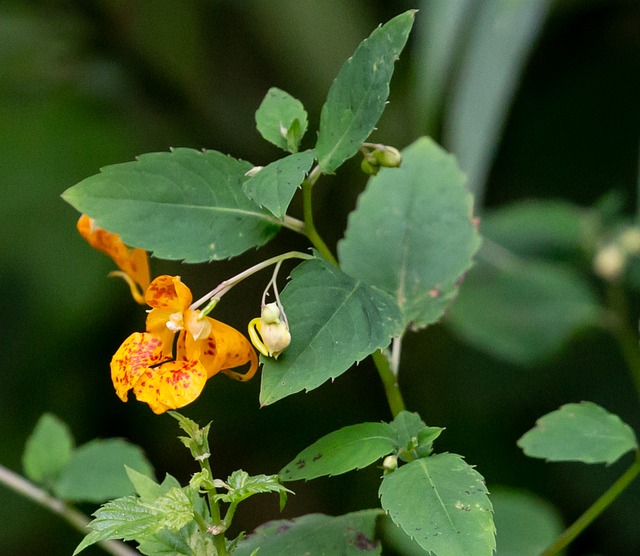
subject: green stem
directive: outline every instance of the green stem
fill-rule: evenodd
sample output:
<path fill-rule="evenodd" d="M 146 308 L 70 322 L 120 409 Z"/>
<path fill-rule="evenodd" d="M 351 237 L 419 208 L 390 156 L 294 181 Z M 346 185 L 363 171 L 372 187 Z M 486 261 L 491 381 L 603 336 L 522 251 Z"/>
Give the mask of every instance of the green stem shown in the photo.
<path fill-rule="evenodd" d="M 69 506 L 62 501 L 52 496 L 47 492 L 29 481 L 20 475 L 1 465 L 0 466 L 0 482 L 15 491 L 66 520 L 72 526 L 84 535 L 88 533 L 87 525 L 90 523 L 90 519 L 82 513 Z M 137 556 L 138 552 L 131 549 L 126 545 L 118 541 L 112 540 L 108 541 L 101 541 L 97 543 L 104 551 L 115 556 Z"/>
<path fill-rule="evenodd" d="M 614 318 L 611 323 L 611 329 L 617 340 L 626 363 L 628 367 L 635 385 L 638 397 L 640 397 L 640 350 L 638 344 L 638 340 L 637 331 L 630 326 L 630 320 L 627 303 L 623 290 L 620 284 L 612 283 L 607 286 L 607 297 L 609 306 L 614 314 Z"/>
<path fill-rule="evenodd" d="M 208 490 L 207 495 L 212 519 L 213 531 L 220 531 L 218 532 L 212 532 L 215 546 L 217 552 L 217 556 L 227 556 L 225 532 L 226 527 L 221 518 L 220 509 L 217 501 L 215 498 L 216 491 L 213 487 L 211 490 Z M 205 458 L 200 460 L 201 469 L 207 472 L 209 477 L 213 477 L 211 467 L 208 458 Z"/>
<path fill-rule="evenodd" d="M 396 376 L 390 366 L 389 361 L 382 351 L 378 350 L 372 354 L 372 357 L 382 381 L 389 406 L 394 419 L 401 411 L 405 410 L 405 406 Z"/>
<path fill-rule="evenodd" d="M 338 266 L 337 260 L 327 246 L 315 227 L 313 218 L 312 201 L 312 196 L 311 194 L 315 179 L 311 181 L 313 173 L 304 181 L 302 186 L 303 194 L 303 214 L 305 226 L 305 234 L 317 251 L 327 260 L 336 266 Z"/>
<path fill-rule="evenodd" d="M 594 520 L 628 487 L 640 472 L 640 451 L 636 451 L 636 455 L 634 463 L 617 479 L 613 485 L 598 498 L 594 504 L 590 507 L 569 527 L 557 538 L 555 542 L 542 553 L 541 556 L 552 556 L 556 554 L 566 547 Z"/>

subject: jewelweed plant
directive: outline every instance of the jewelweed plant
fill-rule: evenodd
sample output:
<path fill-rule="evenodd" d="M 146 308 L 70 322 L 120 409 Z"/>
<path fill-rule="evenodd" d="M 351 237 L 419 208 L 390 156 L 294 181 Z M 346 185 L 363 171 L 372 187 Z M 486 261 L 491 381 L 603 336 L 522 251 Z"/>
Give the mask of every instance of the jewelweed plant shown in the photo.
<path fill-rule="evenodd" d="M 168 475 L 160 483 L 139 449 L 120 440 L 95 441 L 75 448 L 69 428 L 53 415 L 43 415 L 28 443 L 24 458 L 27 480 L 3 470 L 3 481 L 84 528 L 83 518 L 69 503 L 80 501 L 102 503 L 74 554 L 97 542 L 113 555 L 133 553 L 122 541 L 135 541 L 138 552 L 151 556 L 381 554 L 385 551 L 443 556 L 492 555 L 497 548 L 492 497 L 479 470 L 459 455 L 438 450 L 438 439 L 444 430 L 406 408 L 398 381 L 403 338 L 441 320 L 446 311 L 454 328 L 471 341 L 498 352 L 520 346 L 522 358 L 561 339 L 556 330 L 535 345 L 511 336 L 508 347 L 499 340 L 512 333 L 508 300 L 528 295 L 543 329 L 547 303 L 582 308 L 563 315 L 567 331 L 577 323 L 603 316 L 591 302 L 573 303 L 591 294 L 572 286 L 567 273 L 549 273 L 542 263 L 532 263 L 523 271 L 517 256 L 501 247 L 500 221 L 490 221 L 483 249 L 472 199 L 455 158 L 426 136 L 403 148 L 368 141 L 386 105 L 395 62 L 403 51 L 416 15 L 409 10 L 376 29 L 345 63 L 329 90 L 314 142 L 303 104 L 281 89 L 270 88 L 256 112 L 257 131 L 286 154 L 262 168 L 216 151 L 181 148 L 142 155 L 135 161 L 106 167 L 62 194 L 81 214 L 77 229 L 90 244 L 112 258 L 136 302 L 149 307 L 144 331 L 133 331 L 114 354 L 110 366 L 115 393 L 125 402 L 133 397 L 159 415 L 168 411 L 185 434 L 180 438 L 197 464 L 187 486 Z M 266 406 L 324 385 L 367 357 L 373 358 L 392 418 L 346 426 L 303 448 L 276 473 L 251 475 L 240 469 L 223 478 L 216 476 L 216 447 L 209 446 L 209 424 L 201 426 L 176 411 L 195 402 L 210 380 L 260 380 L 259 404 Z M 640 471 L 640 458 L 635 434 L 628 425 L 593 402 L 569 403 L 544 417 L 517 442 L 528 456 L 549 460 L 611 464 L 629 451 L 637 454 L 634 462 L 613 486 L 543 553 L 557 554 L 615 499 Z M 372 465 L 380 467 L 379 506 L 339 516 L 312 514 L 266 523 L 251 533 L 230 538 L 228 532 L 240 503 L 256 494 L 278 494 L 281 508 L 298 481 L 351 472 Z M 299 234 L 308 240 L 308 252 L 289 251 L 269 258 L 227 278 L 197 300 L 179 275 L 151 276 L 148 257 L 195 264 L 226 260 L 274 240 L 281 233 Z M 314 225 L 313 191 L 352 157 L 361 157 L 361 169 L 370 176 L 334 254 Z M 640 253 L 640 231 L 628 225 L 597 250 L 594 270 L 611 285 L 611 297 L 615 302 L 616 284 L 627 261 Z M 255 293 L 256 315 L 244 333 L 214 318 L 217 306 L 234 298 L 234 286 L 253 275 L 266 276 L 263 289 Z M 639 368 L 636 338 L 621 323 L 617 330 L 633 368 Z M 474 291 L 500 285 L 492 306 Z M 302 195 L 302 219 L 289 213 L 293 197 Z M 296 262 L 288 281 L 281 271 L 283 261 Z M 572 213 L 559 206 L 558 221 L 566 222 Z M 503 321 L 491 315 L 503 310 Z"/>

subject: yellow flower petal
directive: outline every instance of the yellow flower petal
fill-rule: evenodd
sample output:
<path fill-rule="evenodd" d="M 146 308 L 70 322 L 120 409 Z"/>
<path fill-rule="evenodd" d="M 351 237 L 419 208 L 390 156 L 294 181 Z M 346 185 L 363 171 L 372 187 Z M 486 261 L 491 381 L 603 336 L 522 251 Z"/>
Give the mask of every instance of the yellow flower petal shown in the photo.
<path fill-rule="evenodd" d="M 170 313 L 186 311 L 192 301 L 192 295 L 190 290 L 186 285 L 182 283 L 179 276 L 175 276 L 161 275 L 154 279 L 146 291 L 145 297 L 148 305 L 155 309 L 169 309 Z"/>
<path fill-rule="evenodd" d="M 194 401 L 201 393 L 206 383 L 207 375 L 205 368 L 198 360 L 192 361 L 174 361 L 168 362 L 147 371 L 134 386 L 134 392 L 137 399 L 148 404 L 154 413 L 159 414 L 169 409 L 178 409 Z"/>
<path fill-rule="evenodd" d="M 162 341 L 158 336 L 147 333 L 132 333 L 123 343 L 112 358 L 111 365 L 111 376 L 116 393 L 121 400 L 126 402 L 128 392 L 152 366 L 160 363 L 165 359 Z"/>
<path fill-rule="evenodd" d="M 178 354 L 182 348 L 187 359 L 199 358 L 206 369 L 209 378 L 220 371 L 237 380 L 248 380 L 254 376 L 258 367 L 258 359 L 254 349 L 244 335 L 232 327 L 214 319 L 206 317 L 211 326 L 211 332 L 209 336 L 196 342 L 187 334 L 182 345 L 178 343 Z M 246 364 L 250 362 L 250 369 L 244 374 L 234 372 L 229 370 Z"/>
<path fill-rule="evenodd" d="M 144 292 L 149 285 L 150 277 L 147 252 L 142 249 L 130 249 L 121 241 L 120 236 L 96 226 L 94 220 L 83 214 L 77 222 L 77 228 L 79 232 L 92 247 L 108 255 L 125 274 Z M 134 296 L 137 302 L 141 302 L 141 295 Z"/>

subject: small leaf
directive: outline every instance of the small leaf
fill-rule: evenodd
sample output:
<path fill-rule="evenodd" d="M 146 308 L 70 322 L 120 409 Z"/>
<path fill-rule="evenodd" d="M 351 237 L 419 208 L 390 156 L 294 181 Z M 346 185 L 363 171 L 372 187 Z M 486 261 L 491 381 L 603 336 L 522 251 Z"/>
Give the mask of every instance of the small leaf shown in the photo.
<path fill-rule="evenodd" d="M 33 481 L 49 487 L 55 481 L 62 470 L 71 458 L 74 441 L 68 426 L 54 415 L 46 412 L 39 419 L 33 431 L 27 440 L 23 457 L 23 466 L 26 476 Z"/>
<path fill-rule="evenodd" d="M 390 425 L 385 423 L 363 423 L 342 428 L 326 435 L 298 454 L 279 474 L 283 481 L 291 481 L 303 479 L 308 480 L 327 475 L 336 475 L 365 467 L 394 451 L 395 445 L 394 431 Z"/>
<path fill-rule="evenodd" d="M 537 420 L 535 427 L 523 435 L 518 441 L 518 445 L 530 457 L 543 458 L 549 461 L 579 461 L 585 463 L 601 463 L 612 464 L 627 452 L 639 448 L 634 431 L 616 415 L 610 413 L 593 402 L 569 403 Z"/>
<path fill-rule="evenodd" d="M 563 530 L 563 524 L 558 512 L 550 503 L 528 492 L 508 489 L 491 489 L 491 500 L 494 510 L 494 518 L 497 534 L 497 547 L 496 556 L 539 556 L 558 536 Z"/>
<path fill-rule="evenodd" d="M 153 476 L 153 470 L 140 448 L 121 439 L 114 438 L 105 440 L 94 440 L 77 448 L 53 486 L 53 490 L 56 495 L 64 500 L 74 501 L 101 502 L 110 499 L 131 494 L 134 490 L 125 470 L 125 465 L 147 475 Z"/>
<path fill-rule="evenodd" d="M 526 261 L 515 257 L 507 252 L 504 259 L 500 259 L 497 265 L 482 261 L 466 276 L 457 299 L 448 312 L 447 321 L 454 331 L 465 340 L 497 357 L 523 365 L 536 364 L 560 349 L 579 328 L 597 324 L 602 313 L 595 294 L 581 274 L 567 267 L 532 260 Z"/>
<path fill-rule="evenodd" d="M 379 491 L 383 509 L 387 511 L 392 520 L 399 526 L 424 549 L 440 556 L 491 556 L 495 548 L 495 528 L 493 523 L 492 508 L 482 476 L 457 455 L 445 453 L 415 460 L 384 476 Z"/>
<path fill-rule="evenodd" d="M 286 494 L 293 492 L 280 484 L 278 475 L 257 475 L 251 476 L 243 470 L 236 470 L 227 478 L 226 487 L 229 493 L 215 495 L 216 499 L 229 503 L 238 503 L 246 499 L 255 494 L 270 493 L 278 493 L 285 497 L 286 501 Z"/>
<path fill-rule="evenodd" d="M 284 150 L 293 153 L 297 152 L 300 142 L 307 128 L 307 114 L 301 102 L 296 99 L 283 90 L 273 87 L 269 89 L 255 115 L 257 128 L 263 138 Z"/>
<path fill-rule="evenodd" d="M 292 273 L 291 280 L 282 293 L 281 299 L 288 317 L 292 341 L 286 351 L 276 360 L 272 358 L 263 359 L 263 367 L 260 400 L 264 406 L 297 392 L 314 389 L 329 379 L 340 375 L 356 362 L 390 343 L 391 337 L 399 333 L 401 325 L 399 311 L 391 296 L 351 278 L 335 267 L 319 259 L 302 262 Z"/>
<path fill-rule="evenodd" d="M 148 533 L 153 532 L 162 528 L 162 516 L 156 514 L 141 502 L 140 498 L 133 496 L 122 497 L 102 505 L 94 514 L 95 518 L 89 525 L 92 530 L 81 542 L 73 553 L 74 556 L 89 546 L 99 541 L 112 539 L 131 540 L 136 539 Z"/>
<path fill-rule="evenodd" d="M 359 198 L 357 208 L 351 213 L 344 239 L 339 242 L 338 251 L 342 268 L 347 274 L 386 291 L 393 295 L 403 312 L 405 327 L 422 328 L 439 319 L 457 291 L 457 281 L 472 264 L 472 257 L 481 242 L 471 219 L 472 199 L 464 186 L 464 178 L 453 157 L 444 151 L 430 139 L 423 137 L 402 151 L 403 163 L 398 169 L 383 169 L 370 180 L 365 191 Z"/>
<path fill-rule="evenodd" d="M 243 189 L 246 195 L 261 207 L 265 207 L 278 218 L 282 218 L 285 214 L 297 188 L 301 185 L 314 161 L 314 155 L 312 151 L 293 154 L 267 165 L 243 184 Z"/>
<path fill-rule="evenodd" d="M 319 514 L 309 514 L 296 519 L 272 521 L 259 527 L 251 534 L 239 542 L 233 556 L 251 556 L 259 547 L 258 556 L 299 556 L 303 554 L 313 555 L 372 556 L 381 554 L 381 547 L 375 536 L 376 521 L 382 514 L 381 510 L 373 509 L 356 512 L 336 517 Z"/>
<path fill-rule="evenodd" d="M 402 460 L 407 461 L 428 456 L 432 451 L 432 442 L 438 438 L 444 429 L 437 427 L 427 427 L 417 413 L 412 413 L 402 410 L 390 424 L 395 434 L 395 441 L 399 456 Z"/>
<path fill-rule="evenodd" d="M 216 152 L 180 148 L 167 153 L 151 153 L 140 156 L 136 161 L 101 168 L 101 173 L 90 177 L 65 191 L 63 198 L 78 210 L 94 218 L 97 225 L 118 234 L 127 245 L 152 251 L 156 257 L 189 262 L 201 262 L 228 258 L 262 245 L 271 239 L 279 230 L 280 224 L 269 212 L 257 206 L 244 195 L 241 185 L 251 165 Z"/>
<path fill-rule="evenodd" d="M 411 10 L 396 17 L 377 29 L 359 45 L 352 57 L 344 64 L 329 91 L 327 99 L 322 109 L 316 147 L 319 164 L 324 173 L 333 173 L 344 161 L 353 156 L 374 129 L 384 109 L 389 93 L 389 85 L 394 69 L 394 64 L 404 47 L 413 24 L 415 11 Z"/>

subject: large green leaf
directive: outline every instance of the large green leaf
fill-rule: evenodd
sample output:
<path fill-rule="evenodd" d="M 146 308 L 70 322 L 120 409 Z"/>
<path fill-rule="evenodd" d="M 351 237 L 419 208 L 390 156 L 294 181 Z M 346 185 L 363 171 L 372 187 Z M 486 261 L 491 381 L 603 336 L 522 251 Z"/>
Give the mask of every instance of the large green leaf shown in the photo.
<path fill-rule="evenodd" d="M 329 91 L 327 99 L 322 109 L 316 149 L 320 166 L 323 172 L 332 173 L 346 160 L 355 154 L 373 130 L 383 112 L 389 93 L 389 83 L 393 74 L 394 64 L 404 47 L 413 23 L 415 11 L 411 10 L 396 17 L 377 29 L 359 45 L 354 54 L 343 66 Z"/>
<path fill-rule="evenodd" d="M 301 140 L 307 128 L 307 115 L 302 103 L 284 91 L 275 87 L 269 89 L 255 115 L 257 128 L 263 138 L 284 150 L 296 153 Z"/>
<path fill-rule="evenodd" d="M 524 261 L 500 250 L 495 252 L 487 250 L 487 258 L 497 255 L 501 258 L 494 264 L 482 261 L 466 276 L 457 299 L 447 314 L 447 321 L 454 331 L 467 341 L 497 357 L 522 365 L 532 365 L 550 356 L 562 347 L 578 328 L 597 323 L 601 313 L 595 294 L 582 276 L 573 270 L 548 263 L 533 261 Z"/>
<path fill-rule="evenodd" d="M 491 556 L 495 548 L 495 530 L 492 513 L 492 508 L 482 476 L 457 455 L 445 453 L 415 460 L 384 476 L 379 491 L 383 509 L 387 511 L 393 521 L 399 526 L 423 548 L 439 556 Z"/>
<path fill-rule="evenodd" d="M 139 157 L 136 161 L 104 167 L 99 174 L 90 177 L 65 191 L 63 198 L 81 212 L 93 217 L 99 226 L 119 234 L 126 244 L 152 251 L 156 257 L 197 262 L 228 258 L 265 243 L 279 230 L 279 223 L 270 213 L 254 204 L 243 192 L 241 186 L 251 165 L 214 151 L 203 151 L 181 148 L 165 153 L 150 153 Z"/>
<path fill-rule="evenodd" d="M 56 495 L 64 500 L 77 501 L 100 502 L 132 493 L 134 489 L 126 473 L 125 466 L 129 467 L 149 476 L 153 475 L 152 469 L 140 448 L 121 439 L 114 438 L 105 440 L 94 440 L 77 448 L 73 453 L 69 462 L 61 471 L 57 480 L 53 486 L 53 490 Z"/>
<path fill-rule="evenodd" d="M 578 461 L 586 463 L 613 463 L 626 453 L 639 447 L 633 430 L 616 415 L 610 413 L 593 402 L 569 403 L 537 420 L 535 427 L 526 433 L 519 439 L 518 444 L 527 456 L 545 459 L 549 461 Z"/>
<path fill-rule="evenodd" d="M 396 446 L 394 430 L 388 423 L 362 423 L 342 428 L 326 435 L 301 452 L 286 466 L 278 474 L 283 481 L 290 481 L 304 479 L 308 480 L 322 476 L 339 474 L 365 467 L 393 451 Z"/>
<path fill-rule="evenodd" d="M 519 78 L 545 19 L 551 0 L 485 0 L 474 5 L 477 9 L 470 32 L 465 35 L 465 48 L 461 64 L 447 108 L 444 125 L 445 145 L 459 158 L 460 164 L 469 177 L 470 190 L 481 200 L 486 179 Z"/>
<path fill-rule="evenodd" d="M 49 486 L 54 483 L 60 473 L 72 457 L 74 442 L 71 432 L 65 423 L 52 414 L 46 412 L 39 419 L 32 433 L 27 440 L 23 457 L 23 465 L 26 476 L 33 481 Z"/>
<path fill-rule="evenodd" d="M 558 511 L 548 502 L 526 491 L 509 490 L 504 488 L 496 490 L 491 488 L 491 500 L 494 510 L 494 519 L 497 535 L 496 534 L 497 545 L 496 556 L 539 556 L 557 537 L 563 531 L 563 524 Z"/>
<path fill-rule="evenodd" d="M 290 345 L 278 359 L 264 359 L 260 398 L 262 404 L 267 405 L 296 392 L 314 389 L 329 379 L 339 376 L 351 366 L 376 350 L 388 346 L 392 337 L 401 331 L 401 317 L 397 306 L 389 295 L 348 276 L 335 267 L 319 259 L 314 259 L 301 264 L 293 271 L 290 282 L 284 290 L 281 297 L 289 322 L 292 339 Z"/>
<path fill-rule="evenodd" d="M 260 170 L 243 184 L 243 189 L 246 195 L 258 205 L 266 208 L 278 218 L 283 218 L 297 188 L 301 185 L 314 160 L 314 155 L 313 151 L 300 152 L 275 161 Z"/>
<path fill-rule="evenodd" d="M 336 517 L 319 514 L 309 514 L 296 519 L 272 521 L 259 527 L 239 543 L 233 556 L 250 556 L 259 547 L 259 556 L 298 556 L 302 555 L 365 556 L 381 554 L 381 547 L 375 536 L 376 519 L 383 513 L 375 508 L 351 513 Z"/>
<path fill-rule="evenodd" d="M 471 218 L 472 198 L 464 187 L 464 177 L 453 158 L 428 138 L 421 138 L 403 151 L 401 168 L 394 169 L 382 168 L 378 174 L 370 180 L 365 191 L 359 198 L 357 208 L 351 213 L 344 239 L 338 243 L 338 252 L 343 270 L 348 274 L 391 293 L 403 311 L 404 324 L 420 329 L 439 319 L 457 290 L 457 280 L 472 265 L 472 257 L 481 242 Z"/>

